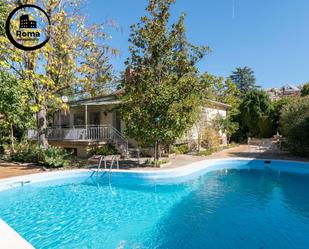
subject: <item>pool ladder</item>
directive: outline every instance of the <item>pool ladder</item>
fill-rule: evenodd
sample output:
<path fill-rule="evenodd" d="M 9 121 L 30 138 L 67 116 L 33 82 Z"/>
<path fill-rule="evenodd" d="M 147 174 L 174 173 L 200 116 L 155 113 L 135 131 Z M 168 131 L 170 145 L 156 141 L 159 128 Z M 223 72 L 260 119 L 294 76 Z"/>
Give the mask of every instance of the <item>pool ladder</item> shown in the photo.
<path fill-rule="evenodd" d="M 113 190 L 111 184 L 111 176 L 113 167 L 116 162 L 117 169 L 119 169 L 119 160 L 118 156 L 112 156 L 112 160 L 109 168 L 108 173 L 109 186 L 111 193 L 115 195 L 116 194 Z M 99 184 L 99 172 L 101 171 L 101 167 L 103 160 L 104 162 L 104 167 L 106 171 L 107 167 L 107 164 L 106 157 L 104 156 L 100 156 L 100 158 L 98 166 L 96 170 L 95 169 L 91 176 L 93 176 L 94 173 L 96 173 L 96 183 Z M 105 173 L 100 177 L 104 176 L 107 171 L 103 172 Z"/>

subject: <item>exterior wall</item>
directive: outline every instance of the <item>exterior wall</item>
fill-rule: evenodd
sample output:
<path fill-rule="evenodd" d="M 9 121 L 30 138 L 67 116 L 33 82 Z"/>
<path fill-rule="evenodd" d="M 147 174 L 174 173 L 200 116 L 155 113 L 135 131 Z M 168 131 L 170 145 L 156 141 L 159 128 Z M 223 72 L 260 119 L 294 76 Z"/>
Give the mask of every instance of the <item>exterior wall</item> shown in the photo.
<path fill-rule="evenodd" d="M 73 149 L 76 151 L 76 155 L 81 158 L 85 158 L 88 157 L 87 148 L 88 146 L 93 145 L 103 145 L 107 143 L 103 141 L 102 142 L 98 142 L 92 143 L 88 141 L 78 141 L 80 142 L 72 141 L 57 141 L 51 140 L 50 139 L 49 144 L 53 146 L 60 147 L 67 149 Z"/>
<path fill-rule="evenodd" d="M 87 106 L 87 125 L 93 125 L 91 121 L 91 113 L 98 112 L 100 113 L 100 125 L 113 125 L 114 123 L 114 112 L 116 111 L 111 110 L 116 106 L 114 105 L 109 105 L 105 106 Z M 53 126 L 58 126 L 63 125 L 65 124 L 64 119 L 65 115 L 69 120 L 69 124 L 67 124 L 71 127 L 74 126 L 74 115 L 78 114 L 85 115 L 85 106 L 78 106 L 76 107 L 71 107 L 69 111 L 63 112 L 61 112 L 61 114 L 56 115 L 53 122 Z M 63 117 L 59 118 L 59 116 L 60 115 Z"/>
<path fill-rule="evenodd" d="M 197 141 L 199 136 L 206 124 L 211 122 L 213 120 L 218 116 L 223 117 L 227 117 L 227 107 L 222 105 L 211 105 L 213 106 L 203 107 L 202 109 L 201 118 L 192 128 L 180 141 Z M 116 110 L 112 110 L 117 106 L 114 104 L 110 105 L 99 106 L 87 106 L 87 125 L 93 125 L 91 121 L 91 113 L 96 112 L 100 112 L 100 125 L 110 125 L 116 128 Z M 72 148 L 76 149 L 78 156 L 83 157 L 87 157 L 86 149 L 89 143 L 68 143 L 64 141 L 52 141 L 50 144 L 66 148 Z M 63 115 L 67 115 L 67 119 L 70 127 L 74 126 L 74 114 L 85 114 L 85 106 L 78 106 L 74 107 L 71 107 L 69 111 L 60 113 Z M 64 118 L 59 118 L 59 113 L 54 119 L 53 125 L 56 126 L 63 125 Z M 220 132 L 220 136 L 222 139 L 222 145 L 226 145 L 227 141 L 226 134 Z M 129 144 L 135 147 L 139 147 L 138 146 L 137 142 L 133 139 L 127 137 Z M 126 130 L 126 125 L 122 120 L 120 123 L 120 132 L 122 133 Z"/>
<path fill-rule="evenodd" d="M 212 121 L 213 120 L 218 116 L 225 118 L 227 115 L 227 110 L 223 108 L 217 107 L 206 107 L 202 108 L 202 119 L 206 122 Z"/>
<path fill-rule="evenodd" d="M 217 106 L 213 106 L 211 107 L 203 107 L 201 111 L 201 117 L 199 121 L 194 125 L 193 126 L 190 131 L 186 134 L 182 140 L 192 140 L 197 141 L 199 137 L 199 136 L 207 124 L 211 123 L 215 118 L 219 116 L 225 118 L 227 115 L 227 110 L 225 107 Z M 219 134 L 222 140 L 222 146 L 227 145 L 227 138 L 226 134 L 220 131 Z"/>

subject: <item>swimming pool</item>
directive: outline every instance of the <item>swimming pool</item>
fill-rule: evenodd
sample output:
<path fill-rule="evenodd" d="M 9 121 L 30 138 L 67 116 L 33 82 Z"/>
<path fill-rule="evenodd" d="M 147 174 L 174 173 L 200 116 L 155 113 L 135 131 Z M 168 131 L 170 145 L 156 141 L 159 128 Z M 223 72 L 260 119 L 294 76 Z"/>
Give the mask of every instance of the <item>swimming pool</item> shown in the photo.
<path fill-rule="evenodd" d="M 163 248 L 179 249 L 186 248 L 233 248 L 237 249 L 264 248 L 292 248 L 305 249 L 309 248 L 309 164 L 273 161 L 269 164 L 259 160 L 215 160 L 207 162 L 202 162 L 177 170 L 155 172 L 129 173 L 120 172 L 111 174 L 111 187 L 107 175 L 101 177 L 98 185 L 94 176 L 90 178 L 90 172 L 86 171 L 68 174 L 64 177 L 51 177 L 47 180 L 34 177 L 28 185 L 0 191 L 0 218 L 5 221 L 36 248 Z"/>

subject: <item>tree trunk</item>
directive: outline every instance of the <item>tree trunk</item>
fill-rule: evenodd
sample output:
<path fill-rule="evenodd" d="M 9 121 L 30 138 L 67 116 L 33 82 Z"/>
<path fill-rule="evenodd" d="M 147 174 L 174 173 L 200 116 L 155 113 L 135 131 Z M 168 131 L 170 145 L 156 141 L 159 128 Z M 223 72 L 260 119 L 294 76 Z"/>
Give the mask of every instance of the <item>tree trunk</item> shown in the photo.
<path fill-rule="evenodd" d="M 4 150 L 2 136 L 2 132 L 0 129 L 0 154 L 4 154 Z"/>
<path fill-rule="evenodd" d="M 41 147 L 46 148 L 47 148 L 49 144 L 48 143 L 47 136 L 46 131 L 47 133 L 47 120 L 46 115 L 47 117 L 46 107 L 42 105 L 40 110 L 37 115 L 37 122 L 38 138 L 38 142 Z"/>
<path fill-rule="evenodd" d="M 155 142 L 155 148 L 154 146 L 155 151 L 154 156 L 154 162 L 156 168 L 158 166 L 158 162 L 160 158 L 161 153 L 160 149 L 160 145 L 158 141 Z"/>
<path fill-rule="evenodd" d="M 10 153 L 11 155 L 15 153 L 14 144 L 14 135 L 13 124 L 10 124 L 10 131 L 9 135 L 10 143 Z"/>
<path fill-rule="evenodd" d="M 157 162 L 156 160 L 157 156 L 157 148 L 156 143 L 155 141 L 154 148 L 154 164 L 156 168 Z"/>
<path fill-rule="evenodd" d="M 157 144 L 157 160 L 159 161 L 161 157 L 161 147 L 159 141 Z"/>

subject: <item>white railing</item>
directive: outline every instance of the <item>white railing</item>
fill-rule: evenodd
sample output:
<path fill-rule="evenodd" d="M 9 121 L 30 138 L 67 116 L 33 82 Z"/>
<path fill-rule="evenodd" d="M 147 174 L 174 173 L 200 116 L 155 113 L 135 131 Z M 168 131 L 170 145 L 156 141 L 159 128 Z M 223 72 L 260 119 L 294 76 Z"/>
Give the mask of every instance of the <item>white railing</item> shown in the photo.
<path fill-rule="evenodd" d="M 61 128 L 59 127 L 47 128 L 47 134 L 48 140 L 56 140 L 65 141 L 69 140 L 76 141 L 103 141 L 114 142 L 122 152 L 128 153 L 128 141 L 117 129 L 110 125 L 102 125 L 100 126 L 81 126 L 69 128 Z M 38 140 L 38 134 L 36 130 L 30 129 L 28 132 L 28 139 L 33 140 Z"/>

